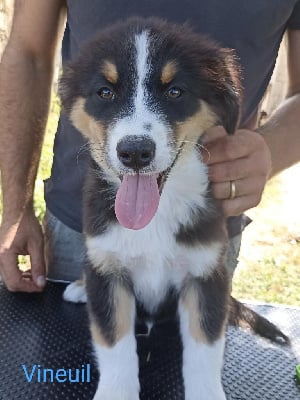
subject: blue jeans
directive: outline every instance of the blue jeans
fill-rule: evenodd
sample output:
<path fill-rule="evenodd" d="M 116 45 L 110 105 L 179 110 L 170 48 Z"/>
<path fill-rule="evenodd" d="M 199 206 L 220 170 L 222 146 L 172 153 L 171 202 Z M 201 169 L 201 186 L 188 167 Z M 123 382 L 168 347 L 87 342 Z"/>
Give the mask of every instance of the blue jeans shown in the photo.
<path fill-rule="evenodd" d="M 45 248 L 45 258 L 47 270 L 47 276 L 48 280 L 57 281 L 70 282 L 81 278 L 83 266 L 85 261 L 85 254 L 84 235 L 71 229 L 59 220 L 47 210 L 43 221 Z"/>
<path fill-rule="evenodd" d="M 84 235 L 73 230 L 65 225 L 47 210 L 43 223 L 45 236 L 45 252 L 46 264 L 48 272 L 47 276 L 49 280 L 56 281 L 70 282 L 81 278 L 83 266 L 85 261 L 85 254 Z M 230 240 L 227 258 L 227 267 L 230 275 L 232 276 L 238 263 L 238 258 L 241 240 L 241 235 L 237 235 Z"/>

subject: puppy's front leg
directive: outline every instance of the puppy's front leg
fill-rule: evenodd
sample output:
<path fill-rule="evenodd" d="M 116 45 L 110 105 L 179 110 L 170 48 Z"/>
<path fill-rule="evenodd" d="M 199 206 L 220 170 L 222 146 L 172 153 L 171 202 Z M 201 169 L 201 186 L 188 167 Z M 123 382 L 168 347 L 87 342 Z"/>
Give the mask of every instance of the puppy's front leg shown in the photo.
<path fill-rule="evenodd" d="M 228 285 L 225 270 L 223 276 L 223 273 L 216 272 L 210 277 L 205 280 L 198 278 L 191 278 L 183 287 L 179 303 L 179 309 L 180 325 L 183 344 L 183 376 L 185 388 L 185 400 L 226 400 L 221 381 L 221 371 L 223 363 L 225 325 L 227 317 L 227 307 Z"/>
<path fill-rule="evenodd" d="M 138 359 L 136 351 L 136 342 L 134 334 L 135 312 L 135 301 L 132 290 L 131 281 L 124 270 L 114 269 L 114 265 L 110 261 L 109 270 L 100 268 L 96 270 L 91 267 L 87 267 L 86 280 L 91 331 L 96 356 L 100 372 L 100 381 L 95 395 L 93 400 L 139 400 Z"/>

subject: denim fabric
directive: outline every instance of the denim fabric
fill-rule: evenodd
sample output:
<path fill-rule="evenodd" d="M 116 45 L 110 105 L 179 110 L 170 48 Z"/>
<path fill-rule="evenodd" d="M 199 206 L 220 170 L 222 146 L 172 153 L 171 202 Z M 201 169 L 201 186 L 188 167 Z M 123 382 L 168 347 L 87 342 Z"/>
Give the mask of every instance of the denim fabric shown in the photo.
<path fill-rule="evenodd" d="M 86 252 L 84 242 L 84 235 L 70 228 L 57 219 L 48 209 L 43 222 L 45 241 L 45 257 L 47 269 L 47 279 L 53 281 L 61 281 L 70 282 L 81 278 Z"/>

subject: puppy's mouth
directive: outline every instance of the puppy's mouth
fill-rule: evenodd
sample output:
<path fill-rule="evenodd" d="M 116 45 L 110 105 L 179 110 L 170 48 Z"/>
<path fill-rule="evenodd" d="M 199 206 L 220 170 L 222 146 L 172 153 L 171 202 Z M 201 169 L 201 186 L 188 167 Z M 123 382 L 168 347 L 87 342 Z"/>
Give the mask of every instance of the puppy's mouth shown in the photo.
<path fill-rule="evenodd" d="M 170 173 L 176 162 L 182 150 L 182 145 L 172 163 L 166 170 L 159 173 L 148 174 L 144 173 L 139 173 L 125 174 L 120 176 L 121 184 L 116 195 L 115 208 L 116 217 L 121 225 L 129 229 L 140 230 L 150 223 L 157 211 L 162 191 Z"/>
<path fill-rule="evenodd" d="M 161 173 L 149 174 L 142 173 L 126 174 L 120 177 L 121 179 L 121 184 L 116 195 L 115 206 L 115 212 L 118 220 L 121 225 L 127 228 L 136 230 L 141 229 L 148 225 L 154 216 L 159 206 L 160 196 L 162 188 L 166 180 L 167 175 L 166 171 Z"/>

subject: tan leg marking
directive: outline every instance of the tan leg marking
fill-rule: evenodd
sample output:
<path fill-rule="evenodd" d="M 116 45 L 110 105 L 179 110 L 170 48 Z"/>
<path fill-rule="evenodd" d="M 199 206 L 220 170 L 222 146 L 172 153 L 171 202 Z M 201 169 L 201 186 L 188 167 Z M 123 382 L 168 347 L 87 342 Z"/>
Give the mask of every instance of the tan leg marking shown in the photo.
<path fill-rule="evenodd" d="M 191 285 L 184 294 L 182 298 L 182 304 L 184 308 L 185 308 L 189 315 L 189 329 L 191 336 L 196 341 L 202 343 L 208 343 L 205 333 L 201 330 L 201 317 L 200 313 L 199 308 L 198 296 L 196 288 L 192 285 Z"/>
<path fill-rule="evenodd" d="M 103 347 L 111 347 L 109 343 L 106 340 L 101 331 L 101 329 L 97 323 L 91 318 L 90 329 L 93 340 L 98 344 Z"/>
<path fill-rule="evenodd" d="M 134 321 L 134 299 L 132 294 L 131 294 L 125 289 L 120 285 L 118 285 L 115 290 L 116 312 L 116 341 L 119 341 L 123 337 L 128 334 L 131 329 L 133 329 Z"/>
<path fill-rule="evenodd" d="M 109 343 L 105 338 L 102 332 L 100 327 L 91 314 L 91 319 L 90 330 L 94 341 L 98 344 L 103 347 L 112 347 L 125 336 L 134 328 L 134 299 L 132 295 L 121 285 L 117 284 L 114 290 L 115 322 L 115 339 L 113 343 Z"/>

